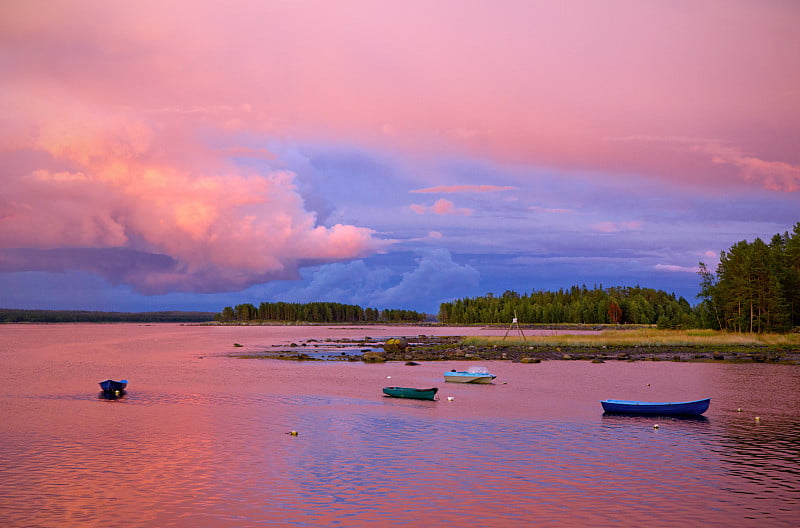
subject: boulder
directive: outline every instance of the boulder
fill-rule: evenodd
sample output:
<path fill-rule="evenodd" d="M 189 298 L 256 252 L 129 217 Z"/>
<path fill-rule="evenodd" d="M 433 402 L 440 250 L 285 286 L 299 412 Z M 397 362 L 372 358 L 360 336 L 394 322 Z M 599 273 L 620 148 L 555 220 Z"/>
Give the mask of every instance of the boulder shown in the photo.
<path fill-rule="evenodd" d="M 380 353 L 372 351 L 373 352 L 367 352 L 363 354 L 362 358 L 365 363 L 382 363 L 386 361 L 386 359 L 384 355 Z"/>
<path fill-rule="evenodd" d="M 384 350 L 388 353 L 396 353 L 405 351 L 408 347 L 408 341 L 404 338 L 395 338 L 387 339 L 384 344 Z"/>

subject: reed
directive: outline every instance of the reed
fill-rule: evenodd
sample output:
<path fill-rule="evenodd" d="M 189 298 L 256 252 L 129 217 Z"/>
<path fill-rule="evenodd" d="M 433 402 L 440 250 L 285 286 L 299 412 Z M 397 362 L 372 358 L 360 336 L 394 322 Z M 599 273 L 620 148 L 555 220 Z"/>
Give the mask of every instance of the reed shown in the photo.
<path fill-rule="evenodd" d="M 537 335 L 527 336 L 525 340 L 519 336 L 505 338 L 492 336 L 473 336 L 464 338 L 460 343 L 465 346 L 488 346 L 504 344 L 510 346 L 580 346 L 591 347 L 614 346 L 779 346 L 800 346 L 800 334 L 757 334 L 725 332 L 710 330 L 674 330 L 639 329 L 635 330 L 609 330 L 596 334 Z"/>

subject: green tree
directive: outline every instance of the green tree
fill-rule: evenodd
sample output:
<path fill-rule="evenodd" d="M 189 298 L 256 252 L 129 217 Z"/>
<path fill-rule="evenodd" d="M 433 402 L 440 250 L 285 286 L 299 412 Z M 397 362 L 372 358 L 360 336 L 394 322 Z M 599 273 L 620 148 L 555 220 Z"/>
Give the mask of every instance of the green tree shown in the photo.
<path fill-rule="evenodd" d="M 720 252 L 720 262 L 715 276 L 701 261 L 700 268 L 701 289 L 698 297 L 703 299 L 696 311 L 696 316 L 704 325 L 731 331 L 758 332 L 784 331 L 797 323 L 800 305 L 800 222 L 794 226 L 793 234 L 786 233 L 773 236 L 769 245 L 757 237 L 753 242 L 739 241 L 728 250 Z"/>

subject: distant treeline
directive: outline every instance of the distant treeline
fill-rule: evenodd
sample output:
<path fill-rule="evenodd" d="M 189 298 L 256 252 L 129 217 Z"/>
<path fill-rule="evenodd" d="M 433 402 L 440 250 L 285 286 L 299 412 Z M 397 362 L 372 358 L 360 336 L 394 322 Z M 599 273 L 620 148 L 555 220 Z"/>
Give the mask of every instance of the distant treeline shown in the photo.
<path fill-rule="evenodd" d="M 768 245 L 757 237 L 753 242 L 741 241 L 720 254 L 720 262 L 716 274 L 709 271 L 704 263 L 699 263 L 701 303 L 693 307 L 684 299 L 660 290 L 638 287 L 591 288 L 574 286 L 567 290 L 539 291 L 523 295 L 508 290 L 499 298 L 490 293 L 483 297 L 467 298 L 441 304 L 438 318 L 441 323 L 456 324 L 509 323 L 517 316 L 519 323 L 582 323 L 589 324 L 612 323 L 655 324 L 662 328 L 708 328 L 740 332 L 783 332 L 800 327 L 800 223 L 796 223 L 792 231 L 774 235 Z"/>
<path fill-rule="evenodd" d="M 225 307 L 222 312 L 214 316 L 215 320 L 221 322 L 259 321 L 329 323 L 352 322 L 422 322 L 425 318 L 425 314 L 409 310 L 388 309 L 384 310 L 330 302 L 292 303 L 279 302 L 273 303 L 263 302 L 257 307 L 251 303 Z"/>
<path fill-rule="evenodd" d="M 697 325 L 697 318 L 690 304 L 684 299 L 660 290 L 638 287 L 591 288 L 574 286 L 568 290 L 540 291 L 522 295 L 513 291 L 507 291 L 498 297 L 490 293 L 483 297 L 467 298 L 440 304 L 439 321 L 448 324 L 511 323 L 515 316 L 520 323 L 533 324 L 580 323 L 587 324 L 656 324 L 663 328 L 690 327 Z"/>
<path fill-rule="evenodd" d="M 775 234 L 768 245 L 758 237 L 753 242 L 741 241 L 732 246 L 729 250 L 721 252 L 719 265 L 716 274 L 709 271 L 704 263 L 700 262 L 701 290 L 699 296 L 704 300 L 698 307 L 698 312 L 707 326 L 725 330 L 743 332 L 781 332 L 800 325 L 800 223 L 796 223 L 792 233 Z"/>
<path fill-rule="evenodd" d="M 166 322 L 208 322 L 214 320 L 214 314 L 210 312 L 196 312 L 174 311 L 129 313 L 121 312 L 83 311 L 61 310 L 38 310 L 0 309 L 0 322 L 11 323 L 29 322 L 40 323 L 83 322 L 145 322 L 149 323 Z"/>

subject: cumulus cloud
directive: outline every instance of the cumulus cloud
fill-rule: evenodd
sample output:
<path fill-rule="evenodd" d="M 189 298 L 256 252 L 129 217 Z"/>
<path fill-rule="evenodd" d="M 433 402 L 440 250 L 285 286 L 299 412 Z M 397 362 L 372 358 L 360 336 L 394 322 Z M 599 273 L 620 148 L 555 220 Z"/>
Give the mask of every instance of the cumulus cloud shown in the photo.
<path fill-rule="evenodd" d="M 473 295 L 478 285 L 480 274 L 474 267 L 455 263 L 449 251 L 442 249 L 432 249 L 420 255 L 413 270 L 400 274 L 385 266 L 370 267 L 362 260 L 345 263 L 329 264 L 301 271 L 304 278 L 300 285 L 273 283 L 264 287 L 264 293 L 275 299 L 280 299 L 290 302 L 307 302 L 327 300 L 383 309 L 405 307 L 422 311 L 436 311 L 439 303 L 461 296 Z"/>
<path fill-rule="evenodd" d="M 142 293 L 163 293 L 171 291 L 221 291 L 240 289 L 269 279 L 297 277 L 298 266 L 353 259 L 379 251 L 383 244 L 370 229 L 347 225 L 320 226 L 315 215 L 307 210 L 290 171 L 257 171 L 236 166 L 224 155 L 225 149 L 214 150 L 188 134 L 177 139 L 146 120 L 121 113 L 100 115 L 85 107 L 78 115 L 37 121 L 32 114 L 27 136 L 21 137 L 12 130 L 0 134 L 0 160 L 7 169 L 0 204 L 0 263 L 2 271 L 42 270 L 42 260 L 47 261 L 48 271 L 90 271 L 117 283 L 129 284 Z M 266 155 L 262 149 L 241 149 L 234 147 L 229 150 L 238 155 L 244 152 Z"/>
<path fill-rule="evenodd" d="M 442 249 L 435 249 L 425 253 L 418 259 L 417 268 L 410 272 L 404 273 L 400 282 L 393 286 L 377 292 L 373 298 L 373 305 L 389 307 L 411 305 L 418 303 L 420 299 L 438 299 L 442 301 L 470 291 L 477 287 L 480 275 L 476 269 L 468 265 L 460 265 L 453 261 L 449 251 Z"/>
<path fill-rule="evenodd" d="M 472 209 L 466 208 L 456 208 L 453 202 L 445 199 L 438 199 L 433 205 L 427 206 L 416 204 L 411 204 L 409 207 L 416 213 L 422 215 L 422 214 L 431 213 L 438 215 L 458 215 L 469 216 L 473 213 Z"/>

